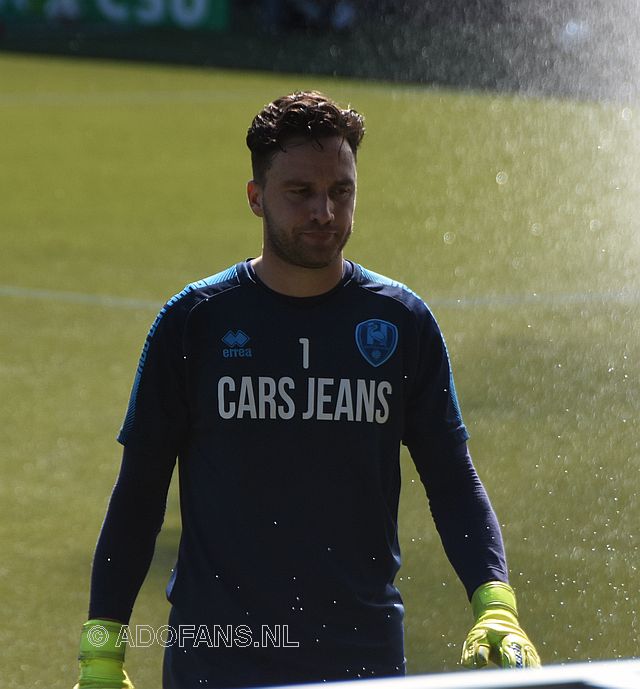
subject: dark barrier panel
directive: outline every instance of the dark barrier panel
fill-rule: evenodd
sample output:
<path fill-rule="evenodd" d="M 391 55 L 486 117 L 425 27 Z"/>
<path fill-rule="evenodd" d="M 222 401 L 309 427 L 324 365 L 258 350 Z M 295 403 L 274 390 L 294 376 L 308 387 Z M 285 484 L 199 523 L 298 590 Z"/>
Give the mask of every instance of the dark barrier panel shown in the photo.
<path fill-rule="evenodd" d="M 347 76 L 532 94 L 632 101 L 640 95 L 640 9 L 636 0 L 442 0 L 175 0 L 0 0 L 0 51 L 22 51 L 311 74 Z"/>
<path fill-rule="evenodd" d="M 70 23 L 87 24 L 95 26 L 108 25 L 123 27 L 172 27 L 184 29 L 224 30 L 228 28 L 229 12 L 229 0 L 0 0 L 0 15 L 8 25 L 17 24 L 50 23 L 54 28 L 57 23 Z"/>

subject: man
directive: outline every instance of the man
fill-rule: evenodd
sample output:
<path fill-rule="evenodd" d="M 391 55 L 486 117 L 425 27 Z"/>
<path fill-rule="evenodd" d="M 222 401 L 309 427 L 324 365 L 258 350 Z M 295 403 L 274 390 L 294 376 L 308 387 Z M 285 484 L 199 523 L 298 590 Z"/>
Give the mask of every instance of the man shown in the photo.
<path fill-rule="evenodd" d="M 444 339 L 429 309 L 410 289 L 342 258 L 351 232 L 356 196 L 356 154 L 364 133 L 363 119 L 355 110 L 344 110 L 318 92 L 304 92 L 277 99 L 256 115 L 247 136 L 254 172 L 247 189 L 250 208 L 263 221 L 262 255 L 186 287 L 161 310 L 146 340 L 119 440 L 124 446 L 123 460 L 94 557 L 89 617 L 81 635 L 81 687 L 132 687 L 123 668 L 124 648 L 116 642 L 150 564 L 175 460 L 179 456 L 182 532 L 178 561 L 166 591 L 172 606 L 169 624 L 181 641 L 165 648 L 164 689 L 253 686 L 404 674 L 403 602 L 393 582 L 400 564 L 397 530 L 400 443 L 407 445 L 426 488 L 432 513 L 448 556 L 471 599 L 476 622 L 463 648 L 463 665 L 480 666 L 490 658 L 505 666 L 538 665 L 536 650 L 518 625 L 514 594 L 509 585 L 499 525 L 470 459 Z"/>

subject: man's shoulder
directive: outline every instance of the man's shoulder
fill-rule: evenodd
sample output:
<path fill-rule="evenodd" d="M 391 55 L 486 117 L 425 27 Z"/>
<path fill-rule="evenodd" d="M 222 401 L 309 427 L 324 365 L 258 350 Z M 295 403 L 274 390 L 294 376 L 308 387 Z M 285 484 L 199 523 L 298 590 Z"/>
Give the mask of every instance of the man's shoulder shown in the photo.
<path fill-rule="evenodd" d="M 414 291 L 404 283 L 384 275 L 371 270 L 356 263 L 356 280 L 359 286 L 381 296 L 391 298 L 400 302 L 408 308 L 420 312 L 428 309 L 424 300 Z"/>
<path fill-rule="evenodd" d="M 206 298 L 216 294 L 222 293 L 229 289 L 232 289 L 240 285 L 240 280 L 241 264 L 235 264 L 215 274 L 195 281 L 188 284 L 180 294 L 199 296 Z"/>
<path fill-rule="evenodd" d="M 166 305 L 170 307 L 175 304 L 179 304 L 183 307 L 191 308 L 200 301 L 208 299 L 218 294 L 221 294 L 240 285 L 239 269 L 239 265 L 236 264 L 213 275 L 199 279 L 189 283 L 178 293 L 171 297 Z"/>
<path fill-rule="evenodd" d="M 212 275 L 189 283 L 179 292 L 173 295 L 163 306 L 157 316 L 152 331 L 162 321 L 180 321 L 186 318 L 191 311 L 201 303 L 237 287 L 241 284 L 239 276 L 239 266 L 236 264 L 224 270 Z"/>

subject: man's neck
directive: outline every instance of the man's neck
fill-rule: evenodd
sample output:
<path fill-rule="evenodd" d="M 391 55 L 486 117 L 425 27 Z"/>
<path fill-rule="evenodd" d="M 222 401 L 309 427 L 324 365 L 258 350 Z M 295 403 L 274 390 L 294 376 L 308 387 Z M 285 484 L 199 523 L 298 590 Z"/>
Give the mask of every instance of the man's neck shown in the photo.
<path fill-rule="evenodd" d="M 277 257 L 263 254 L 251 262 L 257 277 L 268 287 L 274 291 L 284 295 L 298 297 L 307 297 L 316 296 L 328 292 L 336 286 L 342 278 L 344 270 L 344 262 L 341 255 L 327 267 L 314 269 L 291 265 L 283 261 Z"/>

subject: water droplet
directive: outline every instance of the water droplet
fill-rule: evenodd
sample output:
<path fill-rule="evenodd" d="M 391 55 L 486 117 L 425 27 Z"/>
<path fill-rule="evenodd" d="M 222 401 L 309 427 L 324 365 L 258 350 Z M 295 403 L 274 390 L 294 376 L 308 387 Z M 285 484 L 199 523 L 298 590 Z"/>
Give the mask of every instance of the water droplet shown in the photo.
<path fill-rule="evenodd" d="M 496 183 L 500 185 L 505 185 L 508 181 L 508 173 L 505 171 L 500 170 L 496 175 Z"/>

